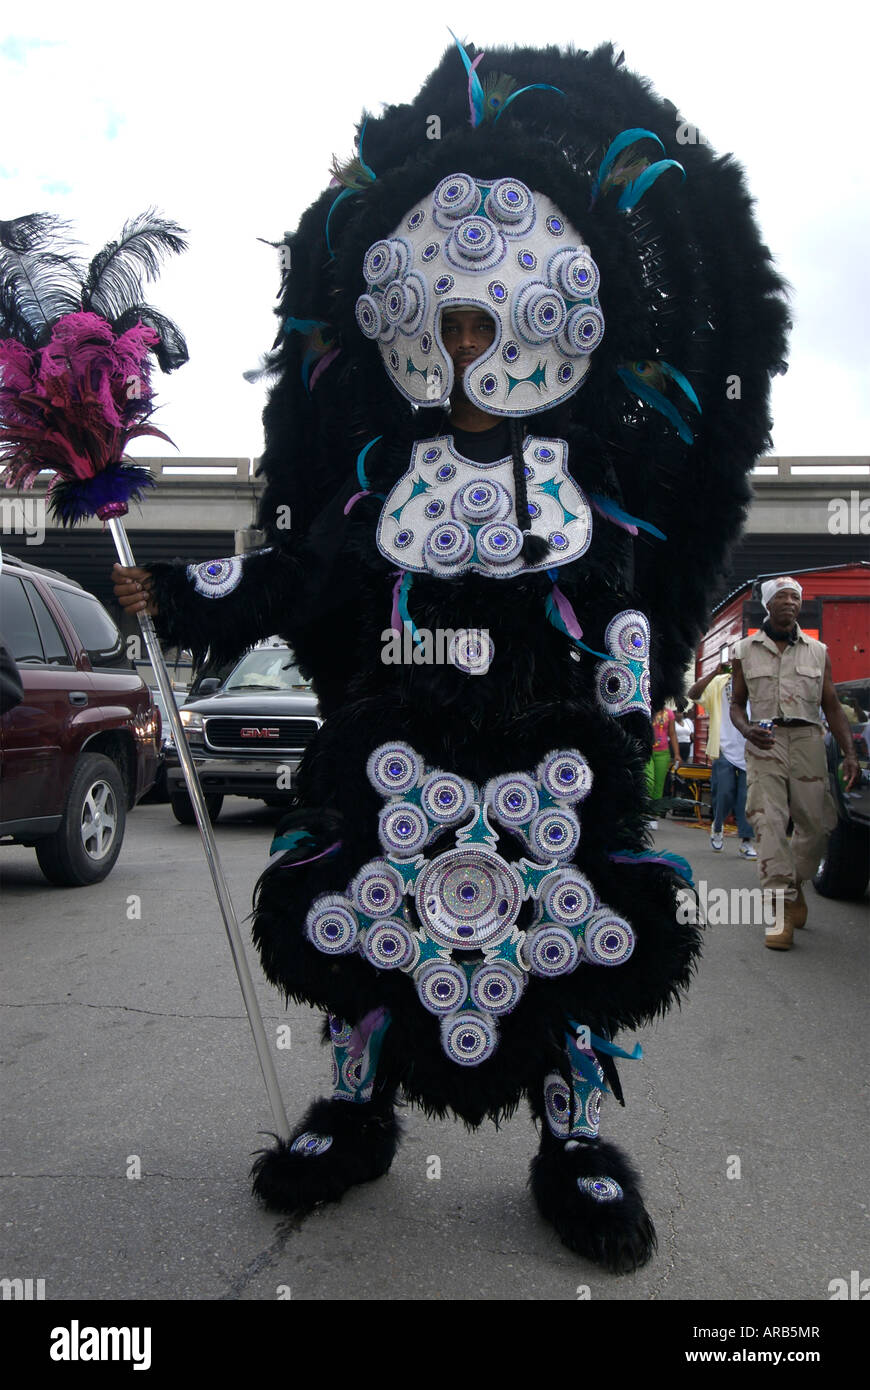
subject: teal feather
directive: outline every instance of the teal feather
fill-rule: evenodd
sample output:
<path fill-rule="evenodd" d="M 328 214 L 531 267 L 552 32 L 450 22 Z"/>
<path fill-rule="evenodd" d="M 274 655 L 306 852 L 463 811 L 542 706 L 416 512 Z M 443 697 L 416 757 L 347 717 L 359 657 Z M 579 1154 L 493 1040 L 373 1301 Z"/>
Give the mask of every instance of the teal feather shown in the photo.
<path fill-rule="evenodd" d="M 652 524 L 630 514 L 626 511 L 613 500 L 601 494 L 589 493 L 589 498 L 593 503 L 596 509 L 604 515 L 621 523 L 645 530 L 657 538 L 663 540 L 667 539 L 667 535 Z"/>
<path fill-rule="evenodd" d="M 660 391 L 640 380 L 634 373 L 620 366 L 616 371 L 624 383 L 631 390 L 665 417 L 677 430 L 680 437 L 685 443 L 691 444 L 695 441 L 691 430 L 674 406 Z"/>
<path fill-rule="evenodd" d="M 330 223 L 335 209 L 345 198 L 364 191 L 371 183 L 376 181 L 376 175 L 363 157 L 363 143 L 368 119 L 363 122 L 358 141 L 358 154 L 345 165 L 339 165 L 337 158 L 333 159 L 331 170 L 337 182 L 345 186 L 333 203 L 327 216 L 325 227 L 325 235 L 328 254 L 334 259 L 334 253 L 330 239 Z"/>
<path fill-rule="evenodd" d="M 479 55 L 473 64 L 463 46 L 453 32 L 448 26 L 448 30 L 456 45 L 469 78 L 469 102 L 471 114 L 471 125 L 476 128 L 484 118 L 485 108 L 485 96 L 483 87 L 475 71 L 476 64 L 483 55 Z"/>
<path fill-rule="evenodd" d="M 365 460 L 369 450 L 384 436 L 378 436 L 370 440 L 359 453 L 357 459 L 357 475 L 361 488 L 366 491 L 370 490 L 370 485 L 365 472 Z"/>
<path fill-rule="evenodd" d="M 618 1056 L 628 1060 L 638 1060 L 643 1058 L 642 1046 L 636 1042 L 631 1052 L 627 1052 L 611 1041 L 598 1036 L 590 1031 L 589 1038 L 592 1047 L 595 1052 L 613 1056 Z M 573 1020 L 569 1020 L 569 1026 L 572 1031 L 567 1035 L 577 1046 L 577 1037 L 582 1026 Z"/>
<path fill-rule="evenodd" d="M 686 859 L 672 852 L 664 851 L 636 851 L 622 850 L 607 856 L 615 862 L 645 863 L 643 862 L 665 863 L 687 882 L 690 887 L 694 887 L 692 868 Z"/>
<path fill-rule="evenodd" d="M 360 190 L 353 188 L 344 188 L 335 200 L 330 208 L 326 221 L 325 228 L 325 235 L 327 250 L 330 257 L 334 259 L 335 253 L 331 245 L 329 228 L 333 214 L 340 203 L 349 197 L 357 194 Z"/>
<path fill-rule="evenodd" d="M 692 385 L 681 371 L 666 362 L 659 360 L 659 365 L 667 376 L 674 380 L 698 411 L 702 414 L 702 408 Z"/>
<path fill-rule="evenodd" d="M 285 321 L 284 326 L 285 333 L 299 332 L 303 334 L 308 334 L 320 327 L 326 327 L 327 325 L 325 321 L 309 319 L 300 319 L 292 317 L 288 317 Z"/>
<path fill-rule="evenodd" d="M 369 177 L 371 181 L 376 181 L 376 176 L 374 172 L 366 162 L 363 155 L 363 144 L 368 121 L 367 117 L 361 128 L 358 143 L 358 156 L 359 162 L 363 170 Z"/>
<path fill-rule="evenodd" d="M 560 615 L 555 601 L 551 593 L 547 598 L 545 604 L 546 615 L 551 624 L 570 639 L 574 645 L 595 656 L 604 660 L 612 659 L 606 654 L 599 652 L 589 647 L 578 638 L 571 634 Z"/>
<path fill-rule="evenodd" d="M 642 1046 L 636 1042 L 631 1052 L 626 1051 L 614 1043 L 595 1034 L 590 1032 L 590 1040 L 594 1050 L 611 1056 L 618 1056 L 628 1060 L 638 1060 L 643 1058 Z"/>
<path fill-rule="evenodd" d="M 403 623 L 410 626 L 413 639 L 419 646 L 423 640 L 414 623 L 409 611 L 408 602 L 408 595 L 413 579 L 413 575 L 406 571 L 399 587 L 397 602 L 399 616 Z"/>
<path fill-rule="evenodd" d="M 595 184 L 593 188 L 593 202 L 606 176 L 617 156 L 630 145 L 642 139 L 649 138 L 655 141 L 664 153 L 665 148 L 659 137 L 649 130 L 638 128 L 632 128 L 622 132 L 611 142 L 599 166 Z"/>
<path fill-rule="evenodd" d="M 627 212 L 631 211 L 663 172 L 672 167 L 680 170 L 685 180 L 685 169 L 678 161 L 671 159 L 666 159 L 650 165 L 632 182 L 625 188 L 618 202 L 618 209 Z"/>
<path fill-rule="evenodd" d="M 526 92 L 533 90 L 546 90 L 554 92 L 564 97 L 565 93 L 560 89 L 551 84 L 543 83 L 534 83 L 526 86 L 516 91 L 512 92 L 502 104 L 494 116 L 494 120 L 497 121 L 512 101 Z"/>
<path fill-rule="evenodd" d="M 271 843 L 270 855 L 295 849 L 301 843 L 314 843 L 314 839 L 307 830 L 296 830 L 275 837 Z"/>
<path fill-rule="evenodd" d="M 589 1085 L 608 1094 L 612 1094 L 604 1081 L 600 1078 L 595 1061 L 579 1049 L 576 1039 L 570 1034 L 566 1034 L 567 1051 L 572 1069 L 578 1073 Z"/>

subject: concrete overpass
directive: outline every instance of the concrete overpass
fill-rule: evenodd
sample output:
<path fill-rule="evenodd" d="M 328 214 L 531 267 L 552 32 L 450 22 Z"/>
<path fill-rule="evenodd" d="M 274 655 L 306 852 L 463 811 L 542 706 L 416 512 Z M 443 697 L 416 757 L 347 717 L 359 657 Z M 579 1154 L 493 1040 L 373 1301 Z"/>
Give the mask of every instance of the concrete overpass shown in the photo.
<path fill-rule="evenodd" d="M 754 498 L 746 531 L 732 554 L 731 570 L 711 599 L 711 605 L 730 589 L 758 573 L 867 559 L 870 543 L 870 457 L 772 456 L 761 459 L 752 476 Z M 196 561 L 242 552 L 262 539 L 253 529 L 261 483 L 255 476 L 256 460 L 249 458 L 158 458 L 147 459 L 158 484 L 140 509 L 134 506 L 125 522 L 136 557 L 142 562 L 179 556 Z M 45 487 L 39 484 L 21 499 L 14 493 L 0 494 L 0 539 L 5 548 L 35 564 L 67 573 L 113 607 L 108 576 L 115 557 L 112 542 L 100 523 L 92 521 L 70 531 L 51 526 L 45 512 Z"/>

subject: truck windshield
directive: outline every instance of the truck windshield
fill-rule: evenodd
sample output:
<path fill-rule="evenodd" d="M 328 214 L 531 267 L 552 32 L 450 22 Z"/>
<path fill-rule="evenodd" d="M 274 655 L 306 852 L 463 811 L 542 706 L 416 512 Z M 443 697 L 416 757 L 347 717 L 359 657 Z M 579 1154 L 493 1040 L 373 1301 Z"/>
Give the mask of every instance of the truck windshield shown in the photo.
<path fill-rule="evenodd" d="M 241 661 L 227 679 L 225 687 L 227 691 L 244 689 L 309 690 L 309 684 L 302 676 L 296 664 L 293 652 L 288 648 L 272 648 L 249 652 Z"/>

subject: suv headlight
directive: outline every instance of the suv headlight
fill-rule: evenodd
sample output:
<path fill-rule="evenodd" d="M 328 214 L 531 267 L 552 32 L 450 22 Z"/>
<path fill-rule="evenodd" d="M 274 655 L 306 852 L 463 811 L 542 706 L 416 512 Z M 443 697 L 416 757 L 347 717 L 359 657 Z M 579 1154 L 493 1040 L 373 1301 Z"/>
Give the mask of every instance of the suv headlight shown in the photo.
<path fill-rule="evenodd" d="M 180 719 L 187 733 L 196 732 L 202 733 L 203 729 L 203 722 L 202 715 L 195 711 L 184 709 L 180 709 Z"/>

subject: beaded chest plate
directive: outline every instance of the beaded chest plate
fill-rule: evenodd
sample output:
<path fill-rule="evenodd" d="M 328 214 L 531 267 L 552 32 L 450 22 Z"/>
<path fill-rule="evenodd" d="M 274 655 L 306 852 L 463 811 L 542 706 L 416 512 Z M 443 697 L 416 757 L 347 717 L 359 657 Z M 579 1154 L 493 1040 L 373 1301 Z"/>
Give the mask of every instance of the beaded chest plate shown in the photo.
<path fill-rule="evenodd" d="M 566 470 L 567 446 L 564 440 L 527 437 L 523 448 L 532 534 L 548 539 L 550 551 L 544 560 L 530 567 L 522 558 L 522 535 L 517 523 L 513 485 L 513 466 L 510 457 L 489 464 L 470 461 L 457 452 L 451 436 L 416 443 L 409 468 L 387 497 L 379 521 L 377 543 L 382 554 L 405 570 L 449 577 L 471 570 L 496 578 L 508 578 L 529 570 L 548 570 L 582 557 L 591 542 L 592 517 L 587 499 Z"/>

